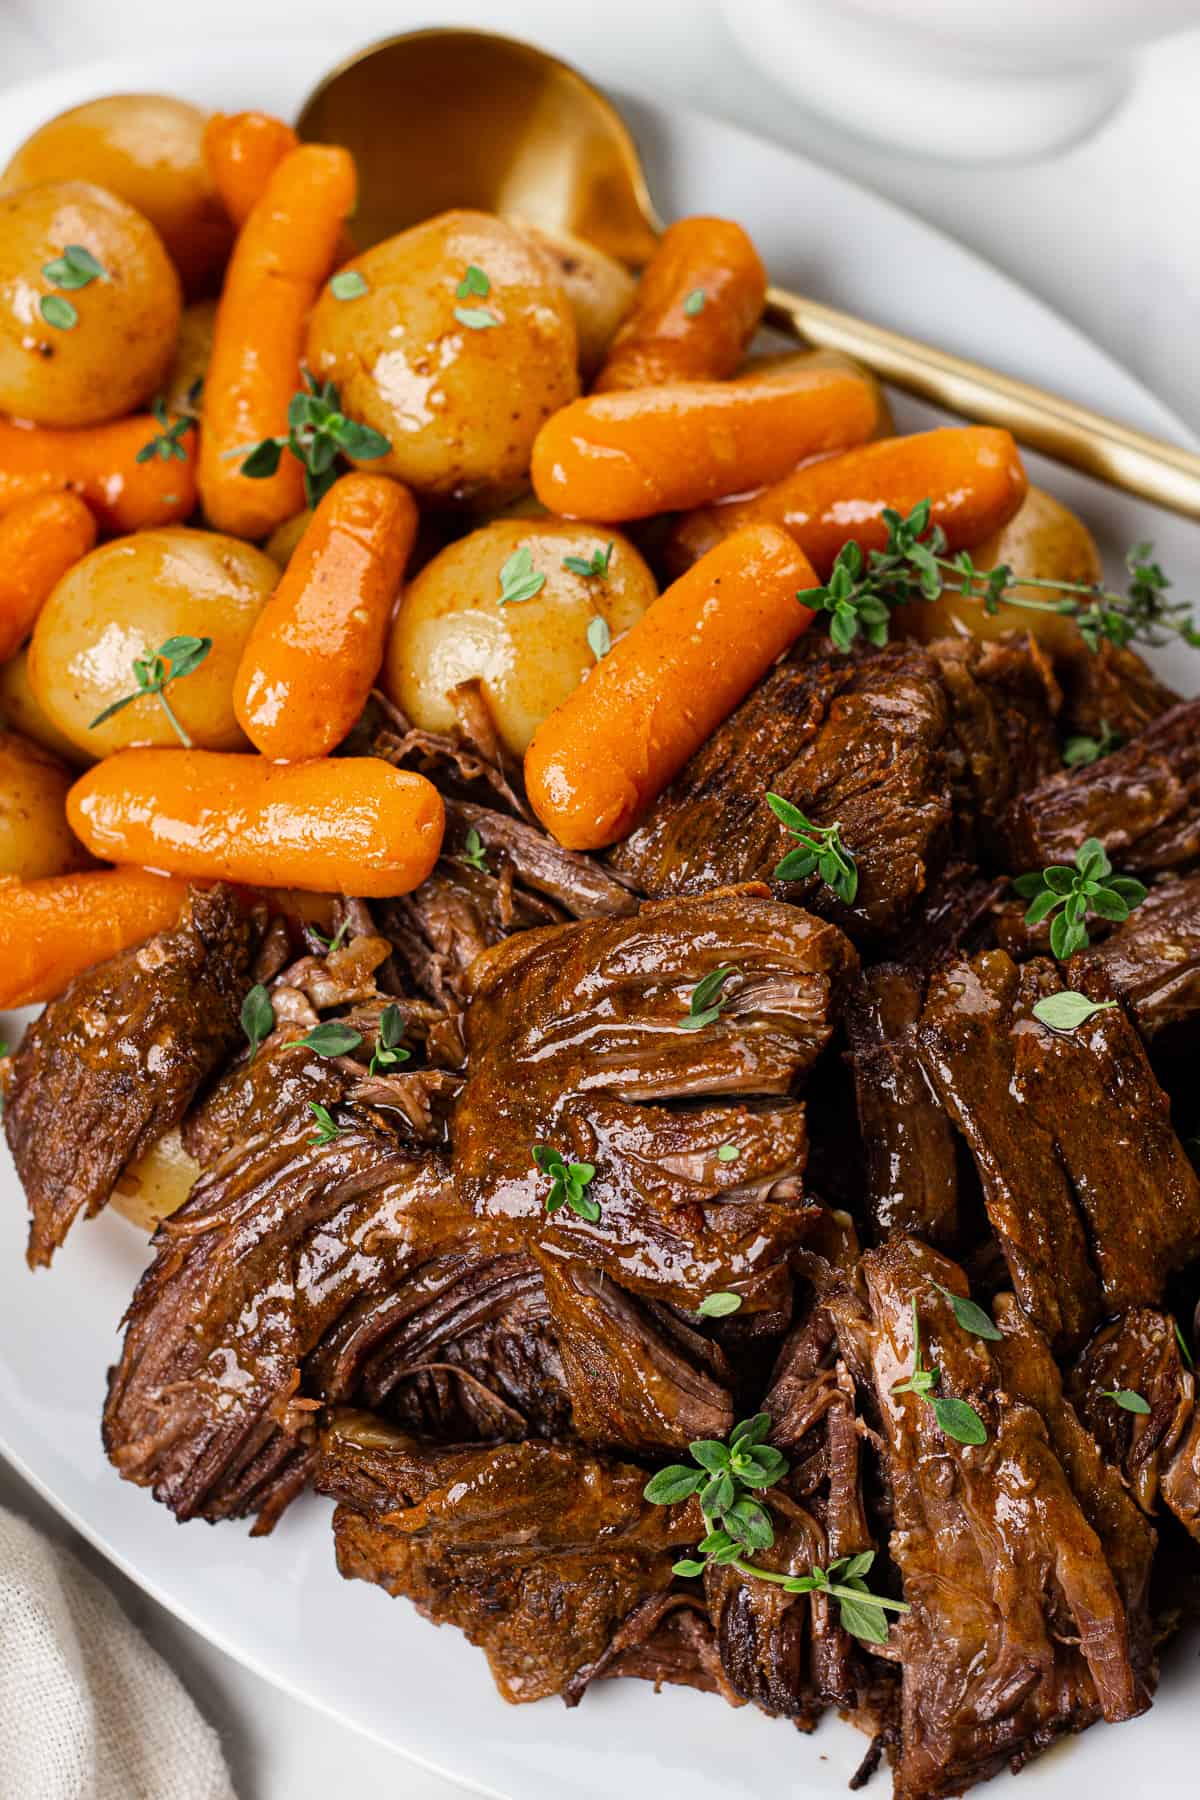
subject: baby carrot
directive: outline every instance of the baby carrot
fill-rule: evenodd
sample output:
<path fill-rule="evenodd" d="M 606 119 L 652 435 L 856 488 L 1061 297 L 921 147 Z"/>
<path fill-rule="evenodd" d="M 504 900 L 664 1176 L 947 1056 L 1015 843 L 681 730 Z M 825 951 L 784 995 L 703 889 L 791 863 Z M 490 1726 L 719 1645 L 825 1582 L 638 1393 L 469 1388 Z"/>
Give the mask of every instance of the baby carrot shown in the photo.
<path fill-rule="evenodd" d="M 633 310 L 613 340 L 592 391 L 601 392 L 690 380 L 723 379 L 734 374 L 762 316 L 767 284 L 766 271 L 751 240 L 738 224 L 718 218 L 692 217 L 669 226 L 640 279 Z"/>
<path fill-rule="evenodd" d="M 262 538 L 305 505 L 300 461 L 285 453 L 275 474 L 257 479 L 240 473 L 246 451 L 264 439 L 287 434 L 289 401 L 301 385 L 301 360 L 307 316 L 334 263 L 343 221 L 354 207 L 355 181 L 353 160 L 344 149 L 302 144 L 279 164 L 237 238 L 218 308 L 211 359 L 203 393 L 199 485 L 204 511 L 216 529 L 249 538 Z"/>
<path fill-rule="evenodd" d="M 415 538 L 419 515 L 407 489 L 383 476 L 351 472 L 339 480 L 319 504 L 275 590 L 255 622 L 241 658 L 234 685 L 234 709 L 243 730 L 262 755 L 284 762 L 325 755 L 341 742 L 361 712 L 380 667 L 391 609 Z"/>
<path fill-rule="evenodd" d="M 282 120 L 263 112 L 247 111 L 231 115 L 214 112 L 206 123 L 203 141 L 203 155 L 208 174 L 233 224 L 240 229 L 261 197 L 277 165 L 299 144 L 294 130 Z"/>
<path fill-rule="evenodd" d="M 87 503 L 102 531 L 118 536 L 143 528 L 184 522 L 195 509 L 194 432 L 186 432 L 177 445 L 184 459 L 154 455 L 138 462 L 138 455 L 161 435 L 162 427 L 152 415 L 146 413 L 96 427 L 64 429 L 19 425 L 0 418 L 0 517 L 31 496 L 72 490 Z"/>
<path fill-rule="evenodd" d="M 319 759 L 280 765 L 255 756 L 192 750 L 130 749 L 106 758 L 76 781 L 67 798 L 68 821 L 84 845 L 107 860 L 136 861 L 188 877 L 223 879 L 250 886 L 282 887 L 374 897 L 398 895 L 416 887 L 431 873 L 445 829 L 443 805 L 438 791 L 422 775 L 399 771 L 377 757 Z"/>
<path fill-rule="evenodd" d="M 26 640 L 44 603 L 56 582 L 94 546 L 96 539 L 96 522 L 86 503 L 75 494 L 65 491 L 34 496 L 18 503 L 0 521 L 0 663 L 8 661 Z"/>
<path fill-rule="evenodd" d="M 803 459 L 866 441 L 876 427 L 879 401 L 870 381 L 855 371 L 797 358 L 727 382 L 693 382 L 594 395 L 569 403 L 546 421 L 534 442 L 531 475 L 538 500 L 560 515 L 613 522 L 694 507 L 777 480 Z"/>
<path fill-rule="evenodd" d="M 597 850 L 626 836 L 659 793 L 815 616 L 797 597 L 798 591 L 818 585 L 814 572 L 793 541 L 776 528 L 749 527 L 726 540 L 663 593 L 536 732 L 524 758 L 528 797 L 539 819 L 561 844 L 572 850 Z"/>
<path fill-rule="evenodd" d="M 974 547 L 1003 527 L 1018 511 L 1029 485 L 1015 443 L 1006 429 L 962 426 L 885 439 L 805 465 L 756 495 L 703 509 L 679 521 L 669 542 L 667 555 L 675 572 L 687 567 L 724 536 L 751 523 L 773 524 L 790 532 L 824 581 L 842 544 L 853 537 L 865 551 L 884 549 L 888 536 L 884 507 L 906 515 L 926 497 L 932 502 L 931 523 L 943 529 L 951 552 Z"/>
<path fill-rule="evenodd" d="M 137 867 L 119 867 L 0 885 L 0 1010 L 45 1003 L 61 994 L 73 979 L 87 969 L 173 925 L 187 895 L 187 883 Z"/>

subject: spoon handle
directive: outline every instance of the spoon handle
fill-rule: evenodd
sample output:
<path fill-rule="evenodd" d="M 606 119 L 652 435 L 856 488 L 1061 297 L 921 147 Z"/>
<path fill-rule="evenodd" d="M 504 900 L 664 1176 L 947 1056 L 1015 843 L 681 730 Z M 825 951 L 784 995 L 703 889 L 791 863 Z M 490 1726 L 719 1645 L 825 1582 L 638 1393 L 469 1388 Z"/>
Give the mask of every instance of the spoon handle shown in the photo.
<path fill-rule="evenodd" d="M 1200 519 L 1200 455 L 1126 426 L 1037 387 L 815 301 L 772 286 L 768 294 L 768 321 L 815 346 L 843 351 L 894 385 L 972 421 L 1007 427 L 1021 443 L 1121 489 L 1193 519 Z"/>

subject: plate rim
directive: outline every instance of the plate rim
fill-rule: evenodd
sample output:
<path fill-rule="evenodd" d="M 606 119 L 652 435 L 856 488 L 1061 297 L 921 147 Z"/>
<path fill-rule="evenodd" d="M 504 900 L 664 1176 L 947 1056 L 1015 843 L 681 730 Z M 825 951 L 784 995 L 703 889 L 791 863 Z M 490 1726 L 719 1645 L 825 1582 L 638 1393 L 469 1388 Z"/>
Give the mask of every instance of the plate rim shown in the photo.
<path fill-rule="evenodd" d="M 1031 305 L 1134 391 L 1157 430 L 1190 447 L 1200 447 L 1200 437 L 1134 373 L 1058 309 L 959 238 L 862 182 L 753 129 L 695 107 L 657 99 L 653 94 L 621 83 L 607 88 L 615 97 L 667 120 L 715 127 L 755 153 L 765 150 L 830 180 L 885 213 L 900 231 L 914 230 L 963 259 L 988 285 L 997 284 Z M 409 1761 L 489 1800 L 513 1800 L 513 1792 L 489 1785 L 423 1749 L 401 1742 L 357 1712 L 343 1710 L 336 1697 L 327 1699 L 200 1614 L 143 1569 L 29 1463 L 11 1442 L 0 1416 L 0 1455 L 73 1530 L 138 1588 L 208 1642 L 272 1686 Z M 3 101 L 39 111 L 43 119 L 94 94 L 152 90 L 131 85 L 131 71 L 145 69 L 147 79 L 198 58 L 206 65 L 223 56 L 245 63 L 274 53 L 256 40 L 235 38 L 164 46 L 140 53 L 91 59 L 2 86 Z M 343 40 L 323 33 L 290 38 L 286 51 L 293 58 L 328 56 L 332 62 L 345 53 Z"/>

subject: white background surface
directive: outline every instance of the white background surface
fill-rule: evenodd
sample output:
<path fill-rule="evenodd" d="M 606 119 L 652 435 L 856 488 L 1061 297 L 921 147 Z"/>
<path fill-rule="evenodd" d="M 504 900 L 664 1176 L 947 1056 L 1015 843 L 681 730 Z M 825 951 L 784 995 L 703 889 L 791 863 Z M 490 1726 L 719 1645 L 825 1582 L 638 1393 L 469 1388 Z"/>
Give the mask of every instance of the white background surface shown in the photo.
<path fill-rule="evenodd" d="M 115 51 L 275 33 L 329 31 L 333 11 L 344 21 L 347 48 L 389 31 L 431 22 L 475 23 L 526 35 L 569 57 L 602 81 L 650 89 L 768 134 L 891 196 L 964 240 L 1059 308 L 1121 359 L 1195 426 L 1200 428 L 1200 361 L 1194 353 L 1200 277 L 1200 31 L 1148 53 L 1131 104 L 1095 137 L 1051 163 L 1004 169 L 962 169 L 900 157 L 831 132 L 753 72 L 734 47 L 709 0 L 507 0 L 477 0 L 470 6 L 348 0 L 207 0 L 197 8 L 156 0 L 0 0 L 0 85 Z M 180 1672 L 206 1714 L 224 1733 L 240 1800 L 307 1800 L 320 1794 L 364 1800 L 447 1800 L 461 1791 L 291 1701 L 211 1647 L 107 1570 L 127 1607 Z M 16 1477 L 0 1466 L 0 1499 L 55 1529 L 48 1513 Z M 878 271 L 879 317 L 887 321 L 888 271 Z M 803 243 L 804 219 L 796 219 L 797 242 Z"/>

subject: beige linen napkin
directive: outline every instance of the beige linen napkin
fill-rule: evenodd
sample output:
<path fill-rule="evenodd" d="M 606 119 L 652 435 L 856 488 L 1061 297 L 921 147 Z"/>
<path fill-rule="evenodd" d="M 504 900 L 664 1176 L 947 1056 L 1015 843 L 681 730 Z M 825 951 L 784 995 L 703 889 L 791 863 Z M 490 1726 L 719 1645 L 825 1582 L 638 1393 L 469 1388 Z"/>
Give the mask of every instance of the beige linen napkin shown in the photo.
<path fill-rule="evenodd" d="M 26 1522 L 0 1509 L 0 1792 L 5 1800 L 236 1800 L 215 1732 L 205 1724 L 174 1674 L 129 1621 L 108 1589 L 67 1550 L 44 1539 Z"/>

